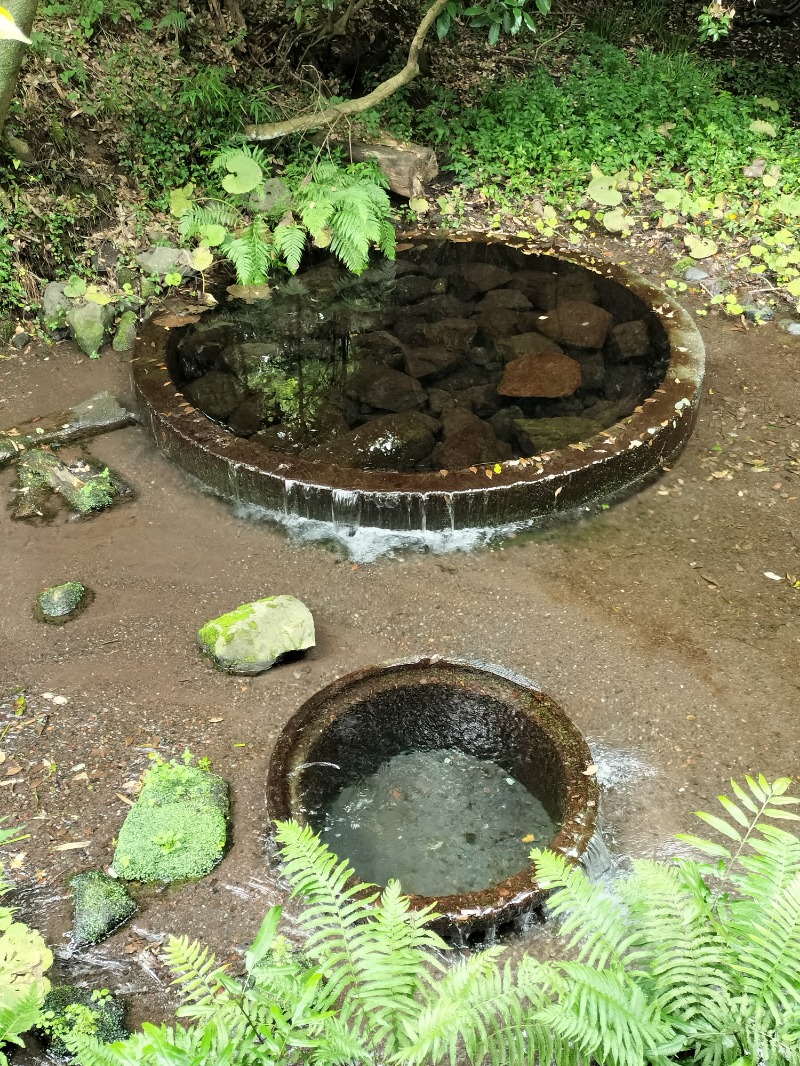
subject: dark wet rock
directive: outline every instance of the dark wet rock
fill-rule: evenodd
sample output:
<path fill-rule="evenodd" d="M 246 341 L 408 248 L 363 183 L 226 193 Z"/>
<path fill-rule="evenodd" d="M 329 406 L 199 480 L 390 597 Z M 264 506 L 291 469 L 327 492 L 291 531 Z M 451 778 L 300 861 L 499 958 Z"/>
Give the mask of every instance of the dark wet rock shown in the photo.
<path fill-rule="evenodd" d="M 497 347 L 499 352 L 506 361 L 514 360 L 524 356 L 537 355 L 544 353 L 562 353 L 562 348 L 556 342 L 536 332 L 527 332 L 499 341 Z"/>
<path fill-rule="evenodd" d="M 52 987 L 45 997 L 42 1007 L 43 1013 L 52 1015 L 51 1024 L 55 1029 L 55 1033 L 39 1027 L 36 1031 L 55 1061 L 68 1062 L 73 1060 L 60 1033 L 71 1030 L 77 1021 L 69 1008 L 78 1006 L 86 1008 L 92 1015 L 93 1037 L 101 1043 L 111 1043 L 127 1039 L 129 1034 L 124 1025 L 125 1006 L 122 1000 L 110 993 L 107 989 L 97 990 L 70 985 Z"/>
<path fill-rule="evenodd" d="M 430 388 L 428 391 L 428 408 L 433 415 L 440 415 L 444 408 L 454 406 L 454 398 L 452 393 L 444 389 Z"/>
<path fill-rule="evenodd" d="M 223 368 L 228 370 L 242 381 L 246 382 L 258 380 L 282 356 L 282 347 L 277 341 L 257 341 L 226 345 L 213 333 L 207 340 L 188 356 L 195 363 L 218 369 Z"/>
<path fill-rule="evenodd" d="M 619 400 L 599 400 L 584 408 L 583 416 L 606 426 L 613 424 L 626 414 L 630 409 L 629 405 Z"/>
<path fill-rule="evenodd" d="M 73 934 L 77 944 L 97 944 L 137 912 L 137 906 L 124 885 L 101 871 L 90 871 L 74 876 L 69 882 L 73 897 Z"/>
<path fill-rule="evenodd" d="M 193 405 L 213 418 L 221 420 L 227 419 L 245 398 L 246 390 L 237 377 L 219 370 L 213 370 L 184 387 L 183 391 L 185 396 Z"/>
<path fill-rule="evenodd" d="M 342 466 L 376 470 L 412 471 L 430 456 L 435 444 L 434 434 L 439 425 L 436 420 L 415 412 L 376 416 L 349 433 L 338 436 L 317 455 L 313 449 L 305 454 L 309 459 L 319 458 Z"/>
<path fill-rule="evenodd" d="M 514 423 L 518 419 L 524 418 L 524 414 L 521 408 L 514 406 L 502 407 L 487 420 L 498 439 L 512 445 L 517 444 L 517 435 Z"/>
<path fill-rule="evenodd" d="M 523 292 L 534 308 L 547 311 L 556 303 L 558 287 L 558 277 L 551 273 L 541 271 L 521 270 L 515 273 L 508 287 Z"/>
<path fill-rule="evenodd" d="M 93 600 L 93 594 L 89 588 L 79 581 L 71 581 L 47 588 L 36 597 L 35 612 L 40 621 L 55 624 L 62 624 L 76 617 Z"/>
<path fill-rule="evenodd" d="M 470 349 L 466 354 L 466 362 L 470 365 L 488 372 L 502 371 L 504 361 L 500 355 L 494 347 L 476 347 Z"/>
<path fill-rule="evenodd" d="M 608 346 L 609 356 L 614 360 L 619 362 L 646 358 L 650 351 L 650 341 L 646 322 L 642 320 L 635 320 L 622 323 L 613 327 L 610 333 Z"/>
<path fill-rule="evenodd" d="M 460 352 L 465 352 L 470 347 L 478 328 L 474 321 L 457 318 L 445 318 L 439 321 L 422 326 L 412 335 L 412 339 L 421 347 L 441 347 Z"/>
<path fill-rule="evenodd" d="M 429 321 L 434 322 L 447 318 L 468 318 L 473 310 L 472 305 L 461 300 L 455 295 L 448 293 L 432 295 L 413 306 L 414 313 L 424 316 Z"/>
<path fill-rule="evenodd" d="M 427 400 L 425 392 L 417 379 L 403 373 L 377 364 L 363 363 L 345 385 L 347 395 L 376 409 L 398 412 L 422 408 Z"/>
<path fill-rule="evenodd" d="M 27 346 L 31 339 L 31 335 L 23 330 L 17 330 L 12 336 L 9 342 L 11 346 L 17 350 L 22 350 Z"/>
<path fill-rule="evenodd" d="M 513 275 L 508 271 L 500 267 L 484 263 L 475 263 L 460 267 L 459 272 L 461 277 L 466 279 L 476 292 L 484 293 L 508 284 L 512 279 Z"/>
<path fill-rule="evenodd" d="M 95 272 L 99 274 L 109 274 L 117 265 L 120 258 L 120 251 L 113 243 L 107 240 L 103 240 L 97 250 L 92 257 L 92 267 Z"/>
<path fill-rule="evenodd" d="M 138 319 L 136 313 L 131 310 L 126 310 L 119 318 L 114 336 L 112 342 L 112 347 L 114 351 L 123 352 L 132 350 L 136 337 L 138 325 Z"/>
<path fill-rule="evenodd" d="M 594 276 L 588 271 L 582 269 L 577 271 L 573 271 L 560 275 L 557 280 L 556 289 L 557 301 L 579 301 L 596 304 L 598 300 L 598 292 Z"/>
<path fill-rule="evenodd" d="M 436 387 L 452 394 L 472 387 L 486 384 L 486 373 L 483 369 L 467 365 L 463 365 L 462 367 L 436 381 Z"/>
<path fill-rule="evenodd" d="M 578 362 L 581 368 L 581 387 L 585 389 L 601 389 L 604 383 L 606 370 L 602 352 L 578 349 L 572 349 L 567 353 Z"/>
<path fill-rule="evenodd" d="M 561 301 L 539 320 L 538 328 L 546 336 L 560 344 L 589 349 L 602 348 L 613 324 L 613 318 L 610 313 L 591 303 L 576 301 Z"/>
<path fill-rule="evenodd" d="M 522 332 L 525 325 L 519 312 L 511 309 L 497 308 L 477 315 L 473 320 L 478 326 L 478 338 L 480 342 L 490 344 L 503 338 Z M 495 290 L 501 292 L 511 290 Z"/>
<path fill-rule="evenodd" d="M 521 311 L 532 310 L 532 304 L 522 290 L 509 288 L 507 289 L 494 289 L 489 291 L 477 305 L 478 312 L 482 314 L 500 309 Z"/>
<path fill-rule="evenodd" d="M 566 417 L 531 419 L 519 419 L 514 422 L 520 446 L 525 454 L 530 455 L 563 448 L 569 444 L 582 442 L 593 436 L 603 428 L 603 424 L 586 418 L 564 416 Z"/>
<path fill-rule="evenodd" d="M 501 404 L 501 399 L 494 384 L 488 384 L 474 386 L 461 390 L 454 391 L 451 395 L 454 406 L 468 408 L 481 419 L 487 419 L 498 411 Z"/>
<path fill-rule="evenodd" d="M 413 378 L 424 379 L 438 376 L 444 374 L 453 369 L 461 363 L 463 358 L 461 352 L 446 348 L 434 347 L 424 347 L 422 348 L 408 348 L 405 353 L 404 362 L 406 372 Z"/>
<path fill-rule="evenodd" d="M 314 622 L 310 611 L 299 599 L 290 595 L 278 595 L 240 605 L 236 609 L 206 623 L 197 635 L 202 654 L 210 659 L 216 667 L 230 673 L 249 675 L 259 674 L 269 669 L 286 654 L 315 647 Z"/>
<path fill-rule="evenodd" d="M 96 356 L 105 342 L 115 314 L 113 305 L 102 305 L 92 302 L 73 303 L 66 315 L 66 322 L 77 345 L 87 355 Z"/>
<path fill-rule="evenodd" d="M 179 273 L 183 279 L 198 274 L 192 263 L 191 253 L 186 249 L 167 246 L 160 246 L 138 254 L 135 258 L 137 263 L 146 274 L 155 275 L 162 277 L 170 273 Z"/>
<path fill-rule="evenodd" d="M 746 320 L 756 323 L 770 321 L 775 318 L 775 313 L 774 309 L 766 306 L 751 304 L 745 304 L 743 307 L 743 313 Z"/>
<path fill-rule="evenodd" d="M 65 322 L 66 314 L 72 306 L 72 301 L 64 294 L 68 283 L 58 282 L 50 282 L 45 288 L 42 299 L 41 314 L 45 327 L 50 330 L 60 327 Z"/>
<path fill-rule="evenodd" d="M 425 276 L 410 274 L 395 280 L 392 289 L 392 298 L 396 304 L 401 305 L 415 303 L 431 294 L 431 280 Z"/>
<path fill-rule="evenodd" d="M 545 352 L 537 355 L 527 355 L 508 363 L 501 381 L 496 390 L 501 396 L 518 397 L 558 397 L 570 395 L 581 386 L 581 366 L 573 359 L 560 353 Z"/>
<path fill-rule="evenodd" d="M 307 442 L 301 431 L 295 427 L 282 425 L 273 425 L 257 432 L 250 437 L 251 441 L 267 449 L 289 454 L 296 454 L 302 451 Z"/>
<path fill-rule="evenodd" d="M 511 447 L 504 442 L 498 440 L 489 424 L 465 409 L 459 408 L 449 408 L 442 411 L 442 441 L 433 449 L 432 460 L 434 466 L 446 469 L 461 469 L 478 463 L 495 462 L 512 457 L 513 453 Z"/>
<path fill-rule="evenodd" d="M 394 310 L 384 310 L 380 309 L 370 310 L 348 309 L 336 315 L 336 325 L 339 336 L 375 332 L 389 329 L 395 321 L 398 313 Z M 318 324 L 320 320 L 310 310 L 307 317 L 314 318 Z M 307 329 L 303 326 L 302 333 L 306 333 Z M 298 330 L 298 335 L 302 332 Z"/>
<path fill-rule="evenodd" d="M 627 363 L 613 365 L 607 368 L 605 380 L 606 399 L 625 399 L 632 408 L 645 393 L 646 379 L 646 370 L 640 361 L 631 361 Z"/>
<path fill-rule="evenodd" d="M 358 335 L 351 343 L 351 355 L 381 363 L 393 369 L 399 369 L 403 368 L 405 347 L 399 338 L 385 330 Z"/>
<path fill-rule="evenodd" d="M 268 400 L 263 394 L 254 394 L 245 398 L 229 416 L 228 423 L 233 432 L 240 436 L 248 437 L 256 433 L 268 423 L 276 420 L 280 413 L 276 405 Z"/>

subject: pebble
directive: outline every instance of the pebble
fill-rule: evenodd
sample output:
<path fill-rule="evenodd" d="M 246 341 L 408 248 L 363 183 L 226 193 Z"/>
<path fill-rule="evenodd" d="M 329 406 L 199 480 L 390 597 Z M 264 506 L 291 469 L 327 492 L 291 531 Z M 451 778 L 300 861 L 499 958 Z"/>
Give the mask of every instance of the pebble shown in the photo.
<path fill-rule="evenodd" d="M 692 282 L 698 282 L 708 278 L 710 276 L 708 272 L 698 267 L 692 266 L 687 268 L 684 274 L 685 280 Z"/>

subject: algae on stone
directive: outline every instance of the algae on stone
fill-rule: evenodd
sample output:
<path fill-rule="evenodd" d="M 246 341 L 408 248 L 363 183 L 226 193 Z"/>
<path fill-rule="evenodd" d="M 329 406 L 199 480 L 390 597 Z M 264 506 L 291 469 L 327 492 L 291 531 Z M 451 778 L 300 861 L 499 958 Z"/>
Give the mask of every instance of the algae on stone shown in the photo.
<path fill-rule="evenodd" d="M 198 879 L 206 875 L 222 858 L 227 838 L 228 786 L 223 779 L 205 769 L 182 763 L 156 761 L 148 772 L 137 803 L 129 812 L 119 832 L 113 863 L 113 871 L 122 879 L 164 883 Z"/>
<path fill-rule="evenodd" d="M 73 893 L 74 923 L 73 933 L 76 941 L 81 944 L 94 944 L 101 941 L 136 912 L 136 904 L 123 884 L 109 877 L 101 871 L 91 871 L 74 876 L 69 882 Z"/>
<path fill-rule="evenodd" d="M 234 610 L 208 622 L 199 632 L 198 639 L 201 650 L 220 669 L 237 674 L 254 675 L 269 669 L 285 654 L 306 649 L 315 646 L 314 622 L 310 611 L 300 600 L 290 595 L 269 597 L 241 605 Z"/>
<path fill-rule="evenodd" d="M 41 621 L 53 624 L 62 624 L 72 619 L 85 607 L 90 603 L 93 596 L 92 592 L 85 585 L 78 581 L 70 581 L 44 589 L 37 597 L 35 604 L 35 615 Z"/>
<path fill-rule="evenodd" d="M 540 453 L 565 447 L 569 444 L 584 441 L 598 433 L 603 427 L 603 423 L 577 416 L 561 416 L 547 418 L 515 419 L 513 423 L 521 446 L 527 454 Z"/>
<path fill-rule="evenodd" d="M 129 1035 L 123 1023 L 125 1009 L 122 1001 L 106 990 L 94 990 L 73 985 L 64 985 L 53 988 L 46 996 L 43 1005 L 43 1023 L 37 1028 L 47 1044 L 53 1057 L 62 1061 L 70 1061 L 71 1057 L 63 1037 L 78 1025 L 84 1033 L 90 1031 L 99 1042 L 108 1043 L 126 1039 Z"/>

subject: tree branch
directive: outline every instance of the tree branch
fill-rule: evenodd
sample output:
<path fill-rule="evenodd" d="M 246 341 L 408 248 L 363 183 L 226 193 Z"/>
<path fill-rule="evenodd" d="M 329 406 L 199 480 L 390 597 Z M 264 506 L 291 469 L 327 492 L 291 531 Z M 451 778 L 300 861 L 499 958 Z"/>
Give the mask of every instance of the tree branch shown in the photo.
<path fill-rule="evenodd" d="M 271 140 L 290 134 L 332 125 L 344 118 L 365 112 L 381 103 L 415 78 L 419 71 L 419 56 L 429 31 L 449 0 L 435 0 L 417 29 L 410 46 L 406 64 L 400 72 L 378 85 L 373 91 L 362 97 L 329 106 L 319 111 L 306 113 L 280 122 L 245 127 L 245 136 L 251 140 Z"/>

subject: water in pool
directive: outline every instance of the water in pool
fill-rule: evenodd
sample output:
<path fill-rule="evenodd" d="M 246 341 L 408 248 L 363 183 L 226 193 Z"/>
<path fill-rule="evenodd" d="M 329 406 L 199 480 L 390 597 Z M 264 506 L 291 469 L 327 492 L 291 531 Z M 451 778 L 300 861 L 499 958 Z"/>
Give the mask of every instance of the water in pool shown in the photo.
<path fill-rule="evenodd" d="M 321 838 L 340 857 L 347 859 L 362 879 L 384 886 L 390 878 L 398 879 L 406 893 L 428 896 L 443 896 L 485 889 L 525 868 L 531 848 L 549 845 L 558 828 L 539 800 L 502 767 L 451 748 L 399 754 L 380 766 L 375 773 L 343 789 L 324 814 L 310 820 L 320 831 Z"/>

